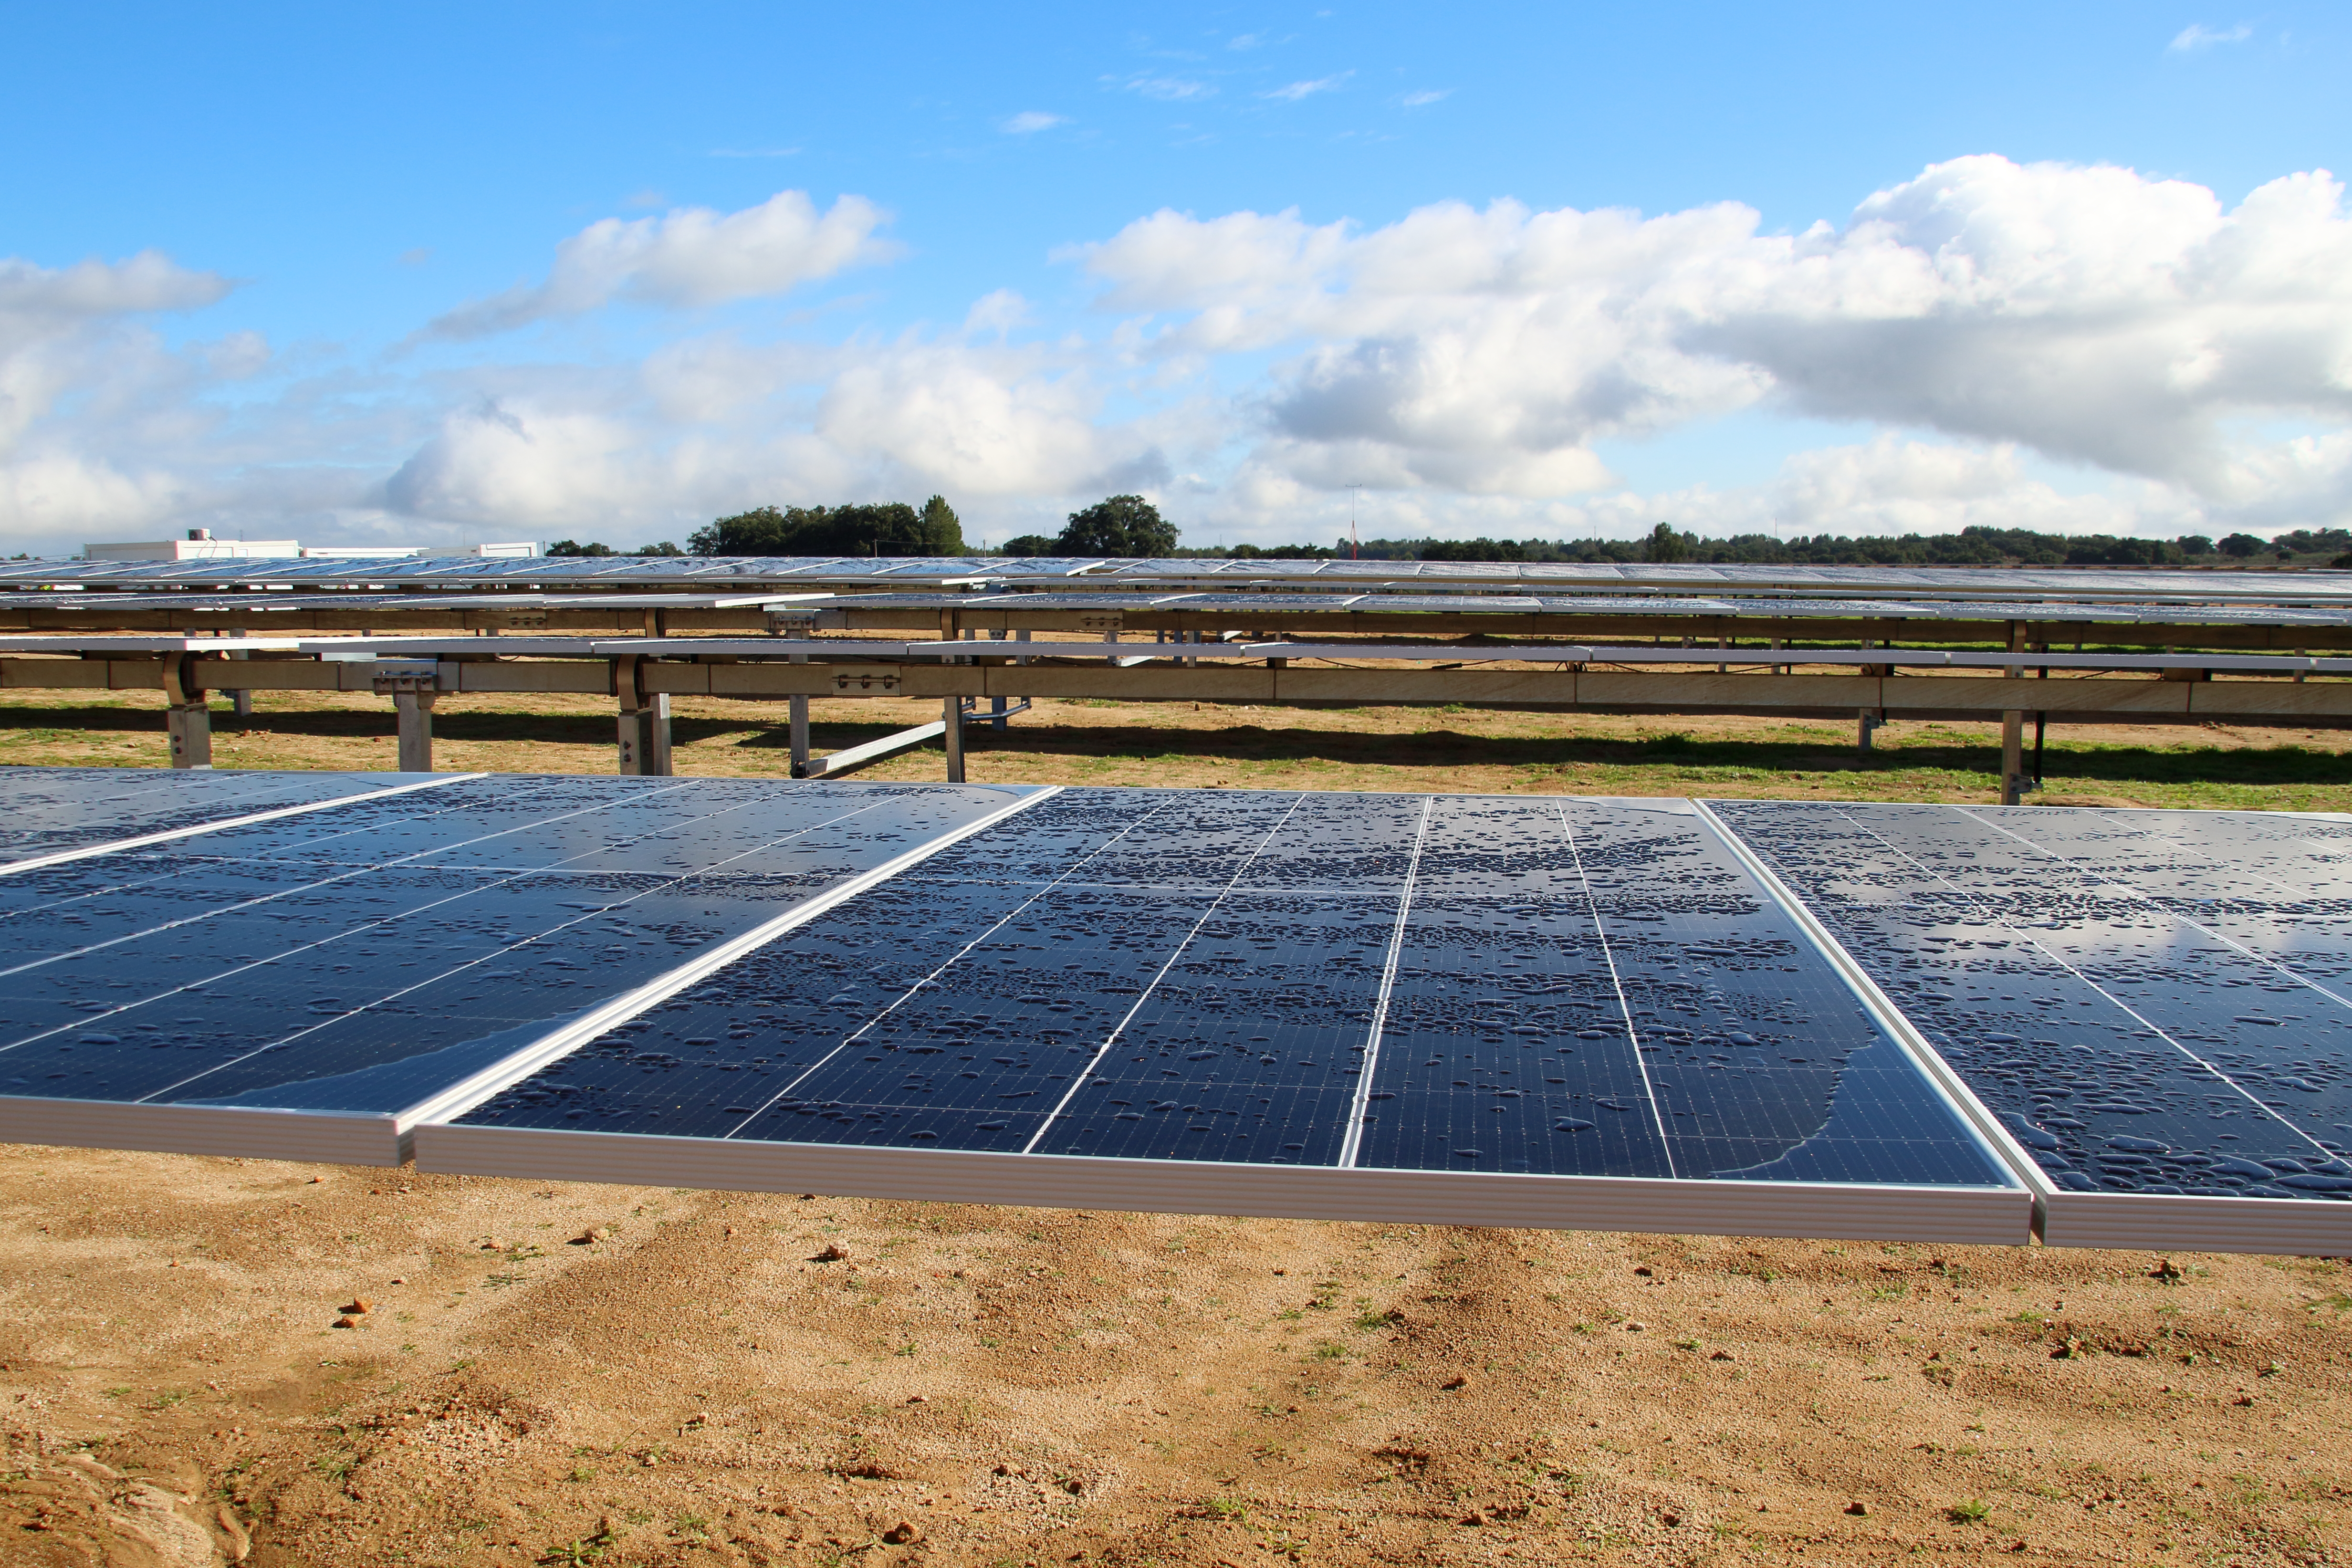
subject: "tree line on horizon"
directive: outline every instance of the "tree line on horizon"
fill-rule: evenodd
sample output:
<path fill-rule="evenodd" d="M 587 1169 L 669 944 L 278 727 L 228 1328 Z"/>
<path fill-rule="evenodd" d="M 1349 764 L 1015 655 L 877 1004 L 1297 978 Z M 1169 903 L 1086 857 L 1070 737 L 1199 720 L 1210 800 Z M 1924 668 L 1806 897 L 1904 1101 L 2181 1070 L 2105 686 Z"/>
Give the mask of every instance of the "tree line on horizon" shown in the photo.
<path fill-rule="evenodd" d="M 855 503 L 828 507 L 762 507 L 717 519 L 690 534 L 685 551 L 668 541 L 622 552 L 601 543 L 558 540 L 546 550 L 550 556 L 758 556 L 934 557 L 991 553 L 1012 557 L 1426 561 L 1430 562 L 1948 566 L 2121 566 L 2249 565 L 2325 553 L 2335 566 L 2352 566 L 2352 531 L 2341 528 L 2297 529 L 2267 541 L 2239 531 L 2217 540 L 2192 533 L 2167 541 L 2104 534 L 2065 535 L 1975 525 L 1951 534 L 1778 536 L 1753 532 L 1713 540 L 1659 521 L 1647 535 L 1631 539 L 1377 539 L 1354 543 L 1182 547 L 1179 531 L 1143 496 L 1115 495 L 1071 514 L 1060 533 L 1016 535 L 993 552 L 966 545 L 957 514 L 942 496 L 934 495 L 919 509 L 905 503 Z"/>

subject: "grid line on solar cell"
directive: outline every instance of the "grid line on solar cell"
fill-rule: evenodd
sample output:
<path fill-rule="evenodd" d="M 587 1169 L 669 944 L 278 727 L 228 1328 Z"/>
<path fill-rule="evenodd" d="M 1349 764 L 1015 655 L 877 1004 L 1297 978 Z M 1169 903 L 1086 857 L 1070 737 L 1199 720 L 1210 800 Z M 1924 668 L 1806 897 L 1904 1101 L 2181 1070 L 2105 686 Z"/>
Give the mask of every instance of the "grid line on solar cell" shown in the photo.
<path fill-rule="evenodd" d="M 1633 1061 L 1640 1077 L 1644 1102 L 1658 1133 L 1661 1152 L 1669 1177 L 1677 1176 L 1674 1148 L 1647 1063 L 1643 1058 L 1641 1036 L 1608 933 L 1576 836 L 1563 806 L 1560 810 L 1561 836 L 1572 857 L 1578 886 L 1588 911 L 1613 995 L 1624 1022 L 1634 1053 Z"/>
<path fill-rule="evenodd" d="M 1344 1168 L 1356 1166 L 1394 988 L 1429 828 L 1437 803 L 1433 796 L 1423 800 L 1376 998 L 1360 1074 L 1349 1108 L 1348 1124 L 1338 1163 Z"/>
<path fill-rule="evenodd" d="M 1078 872 L 1150 819 L 1150 813 L 1088 853 L 1056 878 L 994 921 L 927 974 L 917 981 L 842 1041 L 744 1116 L 743 1120 L 719 1135 L 732 1138 L 780 1101 L 791 1096 L 801 1084 L 832 1062 L 841 1052 L 854 1047 L 857 1042 L 980 945 L 1052 893 L 1076 878 Z"/>
<path fill-rule="evenodd" d="M 1295 799 L 1248 856 L 1145 985 L 1134 1003 L 1108 1033 L 1082 1070 L 1073 1076 L 1072 1083 L 1044 1118 L 1021 1152 L 1031 1153 L 1055 1122 L 1149 1003 L 1171 970 L 1221 905 L 1229 897 L 1307 798 L 1302 795 Z"/>

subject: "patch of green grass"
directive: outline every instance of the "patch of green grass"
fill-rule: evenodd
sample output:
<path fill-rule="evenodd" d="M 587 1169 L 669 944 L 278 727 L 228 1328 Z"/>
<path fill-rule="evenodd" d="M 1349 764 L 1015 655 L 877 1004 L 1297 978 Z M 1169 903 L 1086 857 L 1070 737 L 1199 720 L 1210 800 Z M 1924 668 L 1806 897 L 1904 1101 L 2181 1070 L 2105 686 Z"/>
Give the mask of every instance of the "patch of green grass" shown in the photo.
<path fill-rule="evenodd" d="M 1955 1524 L 1976 1524 L 1983 1522 L 1990 1514 L 1990 1506 L 1979 1499 L 1964 1499 L 1950 1505 L 1943 1510 L 1947 1519 Z"/>

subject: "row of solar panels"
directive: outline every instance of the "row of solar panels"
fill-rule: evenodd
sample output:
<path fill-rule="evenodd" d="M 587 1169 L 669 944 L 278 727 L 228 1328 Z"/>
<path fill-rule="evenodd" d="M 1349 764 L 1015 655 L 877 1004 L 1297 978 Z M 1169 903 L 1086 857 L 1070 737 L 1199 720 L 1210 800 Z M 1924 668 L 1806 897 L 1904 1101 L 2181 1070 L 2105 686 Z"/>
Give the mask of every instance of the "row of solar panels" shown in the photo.
<path fill-rule="evenodd" d="M 189 773 L 23 769 L 0 772 L 0 1135 L 20 1141 L 387 1163 L 488 1173 L 1109 1208 L 1554 1226 L 2018 1242 L 2352 1251 L 2352 822 L 2336 816 L 1747 802 L 906 785 L 624 778 Z"/>
<path fill-rule="evenodd" d="M 1794 618 L 2064 622 L 2100 625 L 2229 625 L 2336 626 L 2352 624 L 2352 605 L 2000 601 L 1996 600 L 1573 596 L 1506 594 L 1073 593 L 1069 592 L 646 594 L 502 592 L 489 604 L 471 595 L 187 591 L 163 594 L 125 592 L 70 596 L 53 592 L 0 593 L 0 612 L 65 610 L 95 625 L 107 616 L 156 613 L 252 616 L 264 631 L 268 616 L 327 611 L 338 615 L 383 614 L 390 626 L 400 615 L 476 612 L 701 610 L 940 610 L 1096 613 L 1179 612 L 1236 616 L 1365 612 L 1489 616 L 1744 616 L 1759 622 L 1757 636 L 1771 635 L 1766 622 Z"/>
<path fill-rule="evenodd" d="M 1712 587 L 1754 593 L 1792 590 L 2105 598 L 2253 600 L 2285 603 L 2340 603 L 2352 596 L 2352 574 L 2331 572 L 1701 565 L 1400 561 L 1145 560 L 990 557 L 907 558 L 689 557 L 668 558 L 427 558 L 369 561 L 323 559 L 190 562 L 34 561 L 0 563 L 0 586 L 134 588 L 164 584 L 468 587 L 573 584 L 665 588 L 723 584 L 782 588 L 807 584 L 1050 584 L 1076 580 L 1123 588 L 1194 583 L 1213 586 L 1239 582 L 1347 586 L 1360 593 L 1451 584 L 1472 588 L 1591 588 L 1678 593 Z"/>

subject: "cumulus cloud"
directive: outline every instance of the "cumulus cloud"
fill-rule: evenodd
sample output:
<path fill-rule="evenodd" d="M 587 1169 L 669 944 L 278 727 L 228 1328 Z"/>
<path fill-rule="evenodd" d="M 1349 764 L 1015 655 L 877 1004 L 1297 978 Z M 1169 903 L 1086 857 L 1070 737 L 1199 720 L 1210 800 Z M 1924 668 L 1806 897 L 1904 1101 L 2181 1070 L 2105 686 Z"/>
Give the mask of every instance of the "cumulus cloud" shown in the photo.
<path fill-rule="evenodd" d="M 727 215 L 706 208 L 677 208 L 659 217 L 628 220 L 605 218 L 560 243 L 548 279 L 465 304 L 428 323 L 422 337 L 465 341 L 505 332 L 550 317 L 581 314 L 623 298 L 670 307 L 698 307 L 780 293 L 855 266 L 890 259 L 898 247 L 876 235 L 888 216 L 863 197 L 844 195 L 821 215 L 805 192 L 787 190 L 755 206 Z"/>
<path fill-rule="evenodd" d="M 2219 45 L 2245 41 L 2252 35 L 2251 26 L 2242 23 L 2227 29 L 2214 29 L 2200 24 L 2191 24 L 2175 37 L 2168 47 L 2169 53 L 2193 53 Z"/>
<path fill-rule="evenodd" d="M 648 353 L 528 363 L 475 355 L 369 362 L 311 352 L 289 364 L 250 331 L 171 344 L 153 315 L 216 302 L 230 284 L 153 256 L 53 269 L 0 261 L 0 534 L 19 548 L 207 523 L 268 535 L 429 542 L 489 536 L 671 538 L 713 515 L 759 503 L 949 493 L 978 532 L 1034 531 L 1076 503 L 1125 489 L 1160 495 L 1195 541 L 1328 537 L 1360 485 L 1367 527 L 1391 533 L 1627 534 L 1663 520 L 1707 531 L 1937 531 L 1979 522 L 2071 531 L 2215 533 L 2352 522 L 2352 223 L 2334 176 L 2316 171 L 2273 181 L 2231 206 L 2202 187 L 2113 168 L 2016 163 L 1991 156 L 1955 159 L 1863 199 L 1839 222 L 1777 235 L 1731 202 L 1655 215 L 1441 202 L 1374 226 L 1283 212 L 1153 213 L 1059 257 L 1090 279 L 1108 319 L 1087 329 L 1002 288 L 940 325 L 675 331 Z M 544 283 L 455 312 L 470 333 L 623 298 L 684 305 L 750 297 L 876 258 L 880 215 L 849 196 L 825 214 L 791 193 L 746 212 L 608 220 L 564 241 Z M 1874 437 L 1789 456 L 1776 472 L 1742 486 L 1628 489 L 1605 458 L 1646 437 L 1747 408 L 1858 425 Z"/>
<path fill-rule="evenodd" d="M 1198 359 L 1240 352 L 1293 351 L 1261 394 L 1269 449 L 1301 473 L 1328 469 L 1318 449 L 1349 450 L 1348 468 L 1379 458 L 1410 482 L 1535 495 L 1598 466 L 1575 457 L 1597 438 L 1637 435 L 1766 400 L 1804 414 L 1917 427 L 2184 487 L 2215 503 L 2243 504 L 2255 489 L 2230 427 L 2248 416 L 2287 415 L 2340 422 L 2352 416 L 2352 234 L 2338 184 L 2323 171 L 2273 181 L 2227 212 L 2209 189 L 2114 168 L 2020 164 L 1987 155 L 1951 161 L 1862 202 L 1844 226 L 1765 235 L 1753 210 L 1730 203 L 1659 216 L 1440 203 L 1374 230 L 1244 212 L 1204 220 L 1161 211 L 1075 255 L 1102 282 L 1106 305 L 1149 315 L 1140 353 Z"/>

